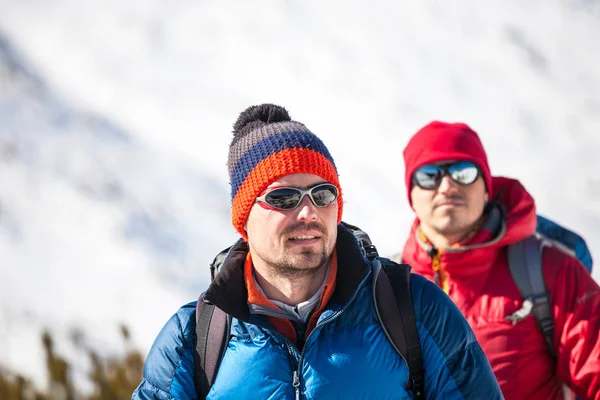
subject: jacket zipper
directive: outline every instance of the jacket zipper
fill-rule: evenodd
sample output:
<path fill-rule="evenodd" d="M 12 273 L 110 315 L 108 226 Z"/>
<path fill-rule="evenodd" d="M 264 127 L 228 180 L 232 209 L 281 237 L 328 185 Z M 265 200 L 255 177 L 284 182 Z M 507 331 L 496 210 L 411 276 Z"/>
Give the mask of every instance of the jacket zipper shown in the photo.
<path fill-rule="evenodd" d="M 295 390 L 295 400 L 300 400 L 300 380 L 299 369 L 302 364 L 306 348 L 306 344 L 308 343 L 310 338 L 317 329 L 320 328 L 336 319 L 347 309 L 357 296 L 358 292 L 364 283 L 371 273 L 370 271 L 361 282 L 352 296 L 343 308 L 338 312 L 329 317 L 317 324 L 308 336 L 305 341 L 298 361 L 297 366 L 293 374 L 293 386 Z"/>
<path fill-rule="evenodd" d="M 299 376 L 298 369 L 295 369 L 293 375 L 293 385 L 295 392 L 295 400 L 300 400 L 300 381 Z"/>

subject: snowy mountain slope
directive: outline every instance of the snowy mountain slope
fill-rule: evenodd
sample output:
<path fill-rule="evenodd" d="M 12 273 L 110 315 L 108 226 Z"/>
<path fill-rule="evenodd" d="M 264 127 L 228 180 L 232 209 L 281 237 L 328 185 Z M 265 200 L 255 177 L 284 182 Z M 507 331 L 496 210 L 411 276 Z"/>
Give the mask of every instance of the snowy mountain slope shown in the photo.
<path fill-rule="evenodd" d="M 169 316 L 181 304 L 195 298 L 207 282 L 209 258 L 234 239 L 229 217 L 227 182 L 217 182 L 208 172 L 203 174 L 172 157 L 145 146 L 106 119 L 72 106 L 55 95 L 47 84 L 27 64 L 5 37 L 0 37 L 0 121 L 0 269 L 0 360 L 21 369 L 30 370 L 36 359 L 41 361 L 39 333 L 40 327 L 50 327 L 63 335 L 72 328 L 82 328 L 93 342 L 110 347 L 119 342 L 117 323 L 128 323 L 141 346 L 148 347 L 164 320 L 156 320 L 155 315 Z"/>
<path fill-rule="evenodd" d="M 599 204 L 592 192 L 597 184 L 594 174 L 587 174 L 598 167 L 594 151 L 599 148 L 600 108 L 598 71 L 600 40 L 597 2 L 560 0 L 523 2 L 514 0 L 501 3 L 461 1 L 453 4 L 436 1 L 374 5 L 358 0 L 346 2 L 257 2 L 228 1 L 217 3 L 147 1 L 143 3 L 58 0 L 51 3 L 35 0 L 24 3 L 6 0 L 0 24 L 68 98 L 106 115 L 162 148 L 214 171 L 223 181 L 227 179 L 223 163 L 231 125 L 240 111 L 248 105 L 266 101 L 284 103 L 293 115 L 321 135 L 336 156 L 348 196 L 348 216 L 369 226 L 384 251 L 395 251 L 405 238 L 405 227 L 412 218 L 401 183 L 403 167 L 398 155 L 411 134 L 431 119 L 464 120 L 479 131 L 489 152 L 494 173 L 520 177 L 537 198 L 541 210 L 582 231 L 598 246 L 600 242 L 595 232 Z M 364 187 L 386 187 L 385 197 L 361 193 Z M 579 161 L 592 163 L 581 172 Z"/>

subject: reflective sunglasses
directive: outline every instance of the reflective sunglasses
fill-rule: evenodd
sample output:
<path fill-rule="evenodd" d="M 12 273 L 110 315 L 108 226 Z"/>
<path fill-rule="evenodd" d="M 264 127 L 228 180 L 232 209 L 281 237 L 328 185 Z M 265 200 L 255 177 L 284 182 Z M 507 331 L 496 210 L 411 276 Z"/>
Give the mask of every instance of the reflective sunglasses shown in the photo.
<path fill-rule="evenodd" d="M 423 189 L 430 190 L 437 188 L 446 174 L 455 182 L 462 185 L 469 185 L 475 182 L 480 175 L 480 170 L 474 163 L 467 161 L 460 161 L 458 162 L 442 165 L 425 165 L 418 168 L 414 173 L 412 178 L 412 182 Z"/>
<path fill-rule="evenodd" d="M 276 209 L 283 210 L 291 210 L 296 208 L 302 201 L 305 195 L 308 195 L 312 202 L 317 207 L 325 207 L 333 203 L 338 198 L 338 190 L 332 183 L 322 183 L 307 189 L 302 189 L 290 187 L 282 187 L 274 189 L 266 193 L 262 196 L 256 198 L 256 202 L 263 202 Z"/>

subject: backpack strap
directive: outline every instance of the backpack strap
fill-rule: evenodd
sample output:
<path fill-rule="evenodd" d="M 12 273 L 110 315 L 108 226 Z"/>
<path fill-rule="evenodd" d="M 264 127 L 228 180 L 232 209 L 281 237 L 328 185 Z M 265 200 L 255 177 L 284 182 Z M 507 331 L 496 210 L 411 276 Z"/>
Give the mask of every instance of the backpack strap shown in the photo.
<path fill-rule="evenodd" d="M 231 246 L 223 250 L 218 254 L 217 255 L 210 264 L 210 268 L 211 282 L 213 281 L 217 273 L 219 272 L 222 265 L 229 252 L 233 246 Z"/>
<path fill-rule="evenodd" d="M 403 264 L 397 264 L 389 260 L 377 258 L 373 262 L 374 271 L 373 284 L 373 295 L 376 312 L 386 335 L 394 348 L 407 364 L 409 369 L 409 382 L 407 386 L 414 393 L 414 399 L 419 400 L 425 399 L 424 390 L 424 372 L 419 339 L 410 288 L 410 266 Z"/>
<path fill-rule="evenodd" d="M 205 400 L 214 382 L 222 358 L 228 343 L 231 321 L 231 317 L 223 311 L 214 305 L 205 301 L 202 294 L 197 301 L 196 314 L 196 349 L 194 353 L 195 368 L 194 377 L 198 399 Z"/>
<path fill-rule="evenodd" d="M 544 241 L 534 235 L 508 246 L 508 265 L 512 276 L 524 300 L 523 308 L 530 308 L 545 339 L 551 354 L 555 356 L 555 351 L 553 342 L 554 324 L 551 308 L 551 301 L 550 296 L 546 289 L 542 266 L 542 252 L 544 245 Z M 522 319 L 526 315 L 518 315 L 518 312 L 507 318 L 515 323 Z"/>

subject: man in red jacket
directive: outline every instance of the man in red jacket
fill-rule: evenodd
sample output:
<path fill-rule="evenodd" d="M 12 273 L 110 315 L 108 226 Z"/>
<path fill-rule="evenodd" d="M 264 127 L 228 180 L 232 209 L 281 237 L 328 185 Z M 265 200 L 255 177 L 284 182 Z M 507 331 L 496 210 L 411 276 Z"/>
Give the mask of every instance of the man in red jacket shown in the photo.
<path fill-rule="evenodd" d="M 413 271 L 437 283 L 452 299 L 468 320 L 491 364 L 506 399 L 548 400 L 564 398 L 563 385 L 569 387 L 581 399 L 600 400 L 600 288 L 580 262 L 557 247 L 545 247 L 542 253 L 542 269 L 547 291 L 550 295 L 554 326 L 553 345 L 555 357 L 550 351 L 533 315 L 526 316 L 531 311 L 523 308 L 523 299 L 509 271 L 507 260 L 507 246 L 533 235 L 536 228 L 536 210 L 533 198 L 517 180 L 491 176 L 486 154 L 478 135 L 464 123 L 451 124 L 437 121 L 427 125 L 412 137 L 404 151 L 406 185 L 410 204 L 417 215 L 400 260 L 413 266 Z M 510 319 L 517 311 L 524 313 L 518 319 Z"/>

